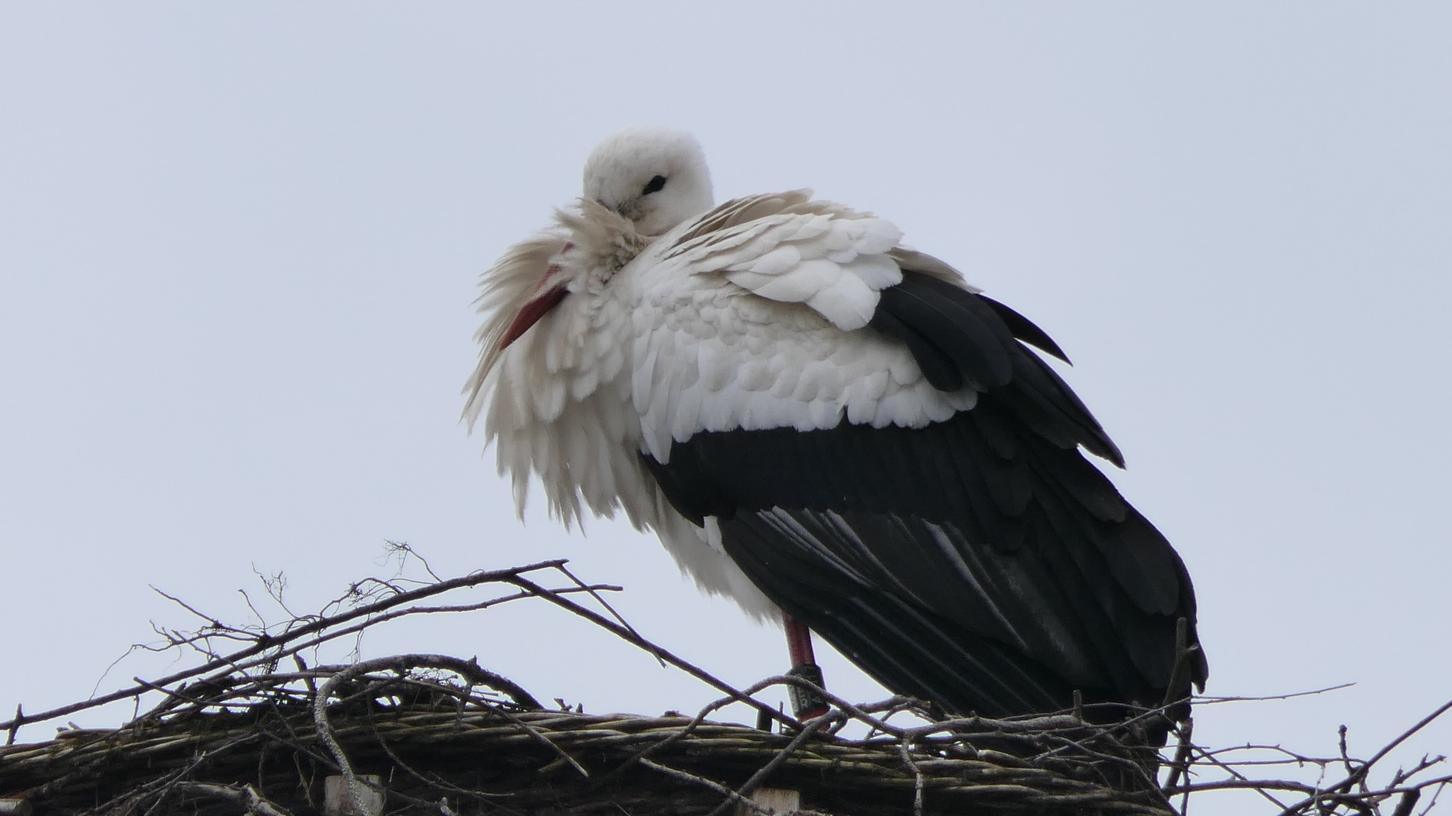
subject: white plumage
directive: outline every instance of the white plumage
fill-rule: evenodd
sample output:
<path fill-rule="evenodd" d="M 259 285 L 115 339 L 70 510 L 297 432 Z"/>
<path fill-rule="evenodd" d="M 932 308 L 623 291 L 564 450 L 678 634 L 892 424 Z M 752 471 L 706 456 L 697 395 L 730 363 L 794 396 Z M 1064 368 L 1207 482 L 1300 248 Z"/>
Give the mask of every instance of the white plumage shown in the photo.
<path fill-rule="evenodd" d="M 642 451 L 668 463 L 671 441 L 686 442 L 695 432 L 788 427 L 804 430 L 833 428 L 844 415 L 857 424 L 919 426 L 973 406 L 974 391 L 943 394 L 930 386 L 907 350 L 874 334 L 854 332 L 869 323 L 881 289 L 901 281 L 902 274 L 892 257 L 902 233 L 888 221 L 811 198 L 808 190 L 739 198 L 680 222 L 659 237 L 642 236 L 631 222 L 593 200 L 583 198 L 572 211 L 558 212 L 554 228 L 509 250 L 483 277 L 480 365 L 468 382 L 466 416 L 472 423 L 484 413 L 486 440 L 496 445 L 499 470 L 512 479 L 517 507 L 524 510 L 530 475 L 538 475 L 552 513 L 568 525 L 580 519 L 581 502 L 597 515 L 611 517 L 620 508 L 635 526 L 655 530 L 683 570 L 706 591 L 731 597 L 754 616 L 774 616 L 775 609 L 703 530 L 681 522 L 638 459 Z M 498 349 L 498 339 L 553 265 L 571 295 L 507 349 Z M 595 174 L 620 171 L 625 162 L 600 157 L 655 133 L 636 129 L 604 142 L 587 164 L 586 190 L 609 189 Z M 661 130 L 661 141 L 679 146 L 681 134 Z M 938 274 L 958 276 L 939 261 Z"/>
<path fill-rule="evenodd" d="M 532 474 L 539 477 L 552 513 L 569 525 L 587 508 L 604 517 L 622 510 L 637 527 L 653 529 L 684 570 L 706 590 L 731 596 L 753 615 L 776 617 L 778 606 L 807 621 L 886 684 L 961 711 L 1017 713 L 1066 703 L 1072 689 L 1115 704 L 1164 695 L 1175 659 L 1193 661 L 1185 681 L 1205 678 L 1204 655 L 1174 656 L 1175 619 L 1187 618 L 1193 646 L 1194 600 L 1184 569 L 1168 544 L 1076 450 L 1081 446 L 1119 463 L 1118 451 L 1083 405 L 1029 345 L 1062 357 L 1055 343 L 1020 314 L 977 293 L 944 262 L 900 246 L 901 232 L 887 220 L 813 198 L 804 190 L 739 198 L 713 208 L 705 159 L 693 138 L 674 131 L 635 129 L 607 139 L 586 162 L 583 198 L 542 234 L 511 249 L 483 277 L 480 362 L 467 387 L 470 424 L 480 416 L 522 511 Z"/>
<path fill-rule="evenodd" d="M 901 282 L 902 274 L 889 254 L 901 234 L 889 222 L 811 199 L 805 190 L 730 203 L 663 236 L 621 271 L 616 282 L 633 300 L 632 404 L 640 418 L 643 450 L 661 463 L 669 463 L 671 442 L 687 442 L 696 432 L 790 428 L 805 430 L 833 428 L 845 415 L 858 424 L 919 426 L 973 405 L 974 392 L 940 393 L 927 383 L 906 349 L 874 333 L 860 331 L 872 317 L 882 288 Z M 745 218 L 714 219 L 722 212 Z"/>

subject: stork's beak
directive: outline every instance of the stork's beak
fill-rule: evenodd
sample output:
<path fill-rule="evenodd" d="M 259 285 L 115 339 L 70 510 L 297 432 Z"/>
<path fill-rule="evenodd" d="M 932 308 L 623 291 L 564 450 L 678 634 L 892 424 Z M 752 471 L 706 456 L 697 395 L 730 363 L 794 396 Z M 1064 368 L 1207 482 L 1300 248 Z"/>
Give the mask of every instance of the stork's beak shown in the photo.
<path fill-rule="evenodd" d="M 524 334 L 536 323 L 563 300 L 568 293 L 565 283 L 559 283 L 549 287 L 526 303 L 519 311 L 502 336 L 497 347 L 501 352 Z"/>
<path fill-rule="evenodd" d="M 615 209 L 618 214 L 632 222 L 641 217 L 643 211 L 642 202 L 640 197 L 636 197 L 623 202 Z"/>

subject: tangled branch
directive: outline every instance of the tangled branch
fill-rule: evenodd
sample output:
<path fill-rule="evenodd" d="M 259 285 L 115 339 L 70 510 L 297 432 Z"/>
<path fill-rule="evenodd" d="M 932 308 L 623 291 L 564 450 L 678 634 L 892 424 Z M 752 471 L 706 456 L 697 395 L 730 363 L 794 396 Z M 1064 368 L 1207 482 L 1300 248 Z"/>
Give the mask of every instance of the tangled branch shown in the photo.
<path fill-rule="evenodd" d="M 285 577 L 260 575 L 266 593 L 288 617 L 271 625 L 243 592 L 253 623 L 230 625 L 175 596 L 165 595 L 203 624 L 195 630 L 157 627 L 163 642 L 142 648 L 193 651 L 201 657 L 192 667 L 56 709 L 27 715 L 18 705 L 0 752 L 0 803 L 20 802 L 58 813 L 139 814 L 184 807 L 199 814 L 246 812 L 274 816 L 318 810 L 327 776 L 339 777 L 353 813 L 367 813 L 366 795 L 386 797 L 391 813 L 593 812 L 608 805 L 636 813 L 689 813 L 719 816 L 732 808 L 766 814 L 754 797 L 764 786 L 793 786 L 819 812 L 932 814 L 945 812 L 1167 814 L 1186 809 L 1189 797 L 1254 790 L 1284 816 L 1406 816 L 1430 810 L 1452 777 L 1431 774 L 1443 757 L 1428 757 L 1373 784 L 1373 770 L 1400 745 L 1452 708 L 1443 705 L 1364 761 L 1349 754 L 1344 729 L 1334 754 L 1303 755 L 1278 746 L 1205 747 L 1193 742 L 1192 722 L 1182 723 L 1169 761 L 1127 739 L 1137 722 L 1160 718 L 1180 701 L 1142 710 L 1128 725 L 1109 728 L 1087 723 L 1082 707 L 1018 718 L 941 717 L 923 702 L 903 697 L 856 705 L 794 676 L 778 675 L 739 690 L 644 637 L 609 606 L 604 596 L 619 587 L 582 582 L 561 559 L 443 579 L 404 544 L 394 552 L 423 565 L 427 578 L 365 578 L 312 614 L 294 615 L 284 599 Z M 473 614 L 528 598 L 547 601 L 700 680 L 720 695 L 691 716 L 628 717 L 546 709 L 529 690 L 476 660 L 437 654 L 403 654 L 332 665 L 306 659 L 320 648 L 404 618 L 438 614 Z M 65 730 L 48 743 L 16 744 L 20 729 L 130 698 L 137 713 L 118 730 Z M 792 686 L 813 690 L 832 704 L 828 714 L 803 722 L 781 713 L 762 694 Z M 1315 767 L 1319 779 L 1341 773 L 1334 784 L 1263 778 L 1268 768 Z M 758 728 L 712 722 L 710 717 L 739 702 L 758 711 Z M 1198 710 L 1242 699 L 1199 698 Z"/>

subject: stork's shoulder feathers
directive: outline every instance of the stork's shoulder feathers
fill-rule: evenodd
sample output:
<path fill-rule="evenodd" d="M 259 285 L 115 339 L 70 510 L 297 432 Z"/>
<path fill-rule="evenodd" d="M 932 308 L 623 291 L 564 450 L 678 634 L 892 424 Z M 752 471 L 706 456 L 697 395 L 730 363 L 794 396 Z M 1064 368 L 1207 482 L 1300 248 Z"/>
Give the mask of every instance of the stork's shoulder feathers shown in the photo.
<path fill-rule="evenodd" d="M 844 331 L 862 328 L 871 318 L 880 289 L 901 282 L 901 271 L 889 255 L 901 238 L 901 231 L 889 221 L 829 202 L 812 199 L 810 191 L 798 190 L 784 193 L 746 197 L 727 202 L 686 227 L 679 239 L 663 250 L 662 261 L 682 263 L 690 274 L 716 275 L 757 296 L 781 303 L 803 303 Z"/>
<path fill-rule="evenodd" d="M 932 387 L 906 345 L 867 327 L 876 312 L 883 290 L 901 283 L 903 274 L 896 259 L 901 233 L 891 222 L 811 197 L 806 190 L 732 200 L 658 240 L 620 273 L 635 289 L 632 398 L 641 419 L 646 451 L 658 461 L 668 461 L 671 441 L 681 442 L 702 431 L 790 427 L 802 430 L 831 428 L 845 416 L 855 424 L 917 426 L 942 420 L 973 405 L 976 394 L 964 388 L 949 393 Z M 937 269 L 957 277 L 947 266 L 935 261 Z"/>

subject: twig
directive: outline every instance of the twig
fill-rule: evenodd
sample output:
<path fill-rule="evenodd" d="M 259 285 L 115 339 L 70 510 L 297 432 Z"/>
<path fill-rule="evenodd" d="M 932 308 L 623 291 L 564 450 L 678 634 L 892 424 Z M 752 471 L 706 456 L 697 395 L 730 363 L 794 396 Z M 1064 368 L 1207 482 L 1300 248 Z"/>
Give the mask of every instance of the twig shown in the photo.
<path fill-rule="evenodd" d="M 748 797 L 763 783 L 803 745 L 834 717 L 830 714 L 809 720 L 804 728 L 768 762 L 751 776 L 736 792 L 738 798 Z M 728 798 L 710 812 L 707 816 L 719 816 L 738 799 Z"/>
<path fill-rule="evenodd" d="M 741 805 L 762 816 L 773 816 L 774 812 L 748 798 L 744 797 L 727 787 L 704 777 L 654 762 L 648 759 L 640 759 L 639 762 L 642 766 L 682 781 L 708 788 L 727 797 L 730 802 Z"/>
<path fill-rule="evenodd" d="M 1251 696 L 1227 696 L 1197 695 L 1192 698 L 1192 702 L 1197 705 L 1240 702 L 1258 702 L 1279 701 L 1323 694 L 1353 687 L 1357 684 L 1353 682 L 1346 682 L 1310 690 L 1269 695 Z"/>
<path fill-rule="evenodd" d="M 557 560 L 422 585 L 406 575 L 358 580 L 319 613 L 270 625 L 247 599 L 257 623 L 231 627 L 162 592 L 206 625 L 193 633 L 155 625 L 165 644 L 133 647 L 201 654 L 200 665 L 155 681 L 135 677 L 129 690 L 32 716 L 17 705 L 5 743 L 13 747 L 19 727 L 130 696 L 138 705 L 146 692 L 164 695 L 161 702 L 117 732 L 68 731 L 53 746 L 72 770 L 27 789 L 42 797 L 94 778 L 109 760 L 134 750 L 158 768 L 176 768 L 182 744 L 193 745 L 180 770 L 143 772 L 131 789 L 100 806 L 106 812 L 147 815 L 177 808 L 176 795 L 215 798 L 264 816 L 286 816 L 283 806 L 312 808 L 310 773 L 341 773 L 355 805 L 364 785 L 349 759 L 382 750 L 408 785 L 421 785 L 426 797 L 391 782 L 389 796 L 419 811 L 451 815 L 478 802 L 488 810 L 532 812 L 543 803 L 573 811 L 558 798 L 596 793 L 634 767 L 722 796 L 703 805 L 717 815 L 734 804 L 762 814 L 749 795 L 780 773 L 808 780 L 851 767 L 853 776 L 904 795 L 910 787 L 915 816 L 925 813 L 925 790 L 933 787 L 937 809 L 1015 792 L 1026 807 L 1099 810 L 1143 816 L 1173 812 L 1169 797 L 1179 795 L 1183 815 L 1193 794 L 1253 789 L 1286 816 L 1377 815 L 1405 816 L 1432 808 L 1452 776 L 1423 777 L 1442 757 L 1423 757 L 1373 785 L 1372 767 L 1446 711 L 1450 700 L 1364 761 L 1350 755 L 1346 728 L 1338 730 L 1337 751 L 1308 756 L 1270 743 L 1211 748 L 1194 744 L 1194 720 L 1181 722 L 1164 785 L 1155 784 L 1152 754 L 1123 741 L 1187 700 L 1169 698 L 1156 707 L 1081 702 L 1060 712 L 1010 717 L 944 716 L 926 703 L 903 697 L 856 705 L 795 676 L 770 677 L 739 690 L 644 638 L 601 594 L 619 587 L 586 583 Z M 399 655 L 345 665 L 310 665 L 301 653 L 409 615 L 472 612 L 527 598 L 542 598 L 695 677 L 723 694 L 690 718 L 615 718 L 542 711 L 532 694 L 474 661 L 433 654 Z M 522 788 L 494 794 L 457 784 L 393 745 L 407 746 L 416 735 L 430 741 L 497 740 L 514 762 L 545 763 L 536 774 L 569 764 L 583 782 L 564 782 L 554 794 Z M 226 785 L 195 778 L 203 764 L 243 740 L 258 742 L 255 782 Z M 826 715 L 802 723 L 756 698 L 775 685 L 817 691 L 834 706 Z M 747 729 L 731 731 L 707 718 L 737 702 L 794 731 L 787 738 Z M 739 786 L 697 766 L 703 750 L 720 751 L 739 769 L 747 759 L 756 770 Z M 298 778 L 297 799 L 275 798 L 276 752 L 285 751 Z M 487 598 L 459 603 L 426 603 L 446 592 L 493 583 Z M 1192 705 L 1299 697 L 1343 688 L 1337 687 L 1265 697 L 1190 697 Z M 1281 779 L 1251 779 L 1247 768 L 1311 766 L 1318 778 L 1288 769 Z M 35 746 L 20 746 L 17 753 L 0 746 L 8 777 L 16 756 L 44 756 Z M 257 574 L 282 609 L 285 577 Z M 533 572 L 552 569 L 565 578 L 557 589 L 543 586 Z M 1085 722 L 1084 713 L 1128 718 L 1108 727 Z M 413 555 L 436 580 L 429 564 L 404 544 L 396 544 L 401 566 Z M 592 774 L 582 759 L 614 758 Z M 584 593 L 598 601 L 603 612 L 569 596 Z M 866 737 L 843 738 L 849 726 L 866 729 Z M 279 671 L 279 662 L 291 655 L 297 671 Z M 209 748 L 230 733 L 244 733 L 240 740 Z M 1279 801 L 1281 791 L 1302 797 L 1295 805 Z M 220 766 L 208 764 L 208 779 L 216 781 Z M 365 712 L 367 728 L 347 712 Z M 222 724 L 219 738 L 209 737 L 213 722 Z M 233 652 L 227 641 L 246 642 Z"/>
<path fill-rule="evenodd" d="M 327 679 L 319 689 L 313 705 L 313 718 L 317 735 L 337 763 L 346 783 L 356 812 L 363 813 L 364 809 L 358 789 L 359 781 L 348 759 L 330 726 L 326 707 L 339 684 L 368 672 L 384 669 L 393 669 L 401 672 L 409 668 L 423 667 L 446 669 L 496 688 L 510 695 L 518 703 L 530 708 L 540 709 L 538 701 L 516 684 L 479 666 L 476 661 L 466 661 L 442 655 L 426 655 L 421 654 L 387 657 L 360 662 L 338 672 Z M 588 775 L 585 769 L 547 739 L 532 730 L 529 731 L 567 758 L 583 774 Z"/>
<path fill-rule="evenodd" d="M 494 582 L 508 582 L 525 574 L 566 564 L 566 559 L 553 559 L 510 569 L 475 573 L 403 593 L 375 604 L 313 621 L 288 633 L 288 639 L 314 633 L 380 611 L 453 590 Z M 0 723 L 0 728 L 8 728 L 57 718 L 131 697 L 149 690 L 146 686 L 137 685 L 83 701 L 28 715 L 18 715 L 10 721 Z M 164 686 L 224 668 L 256 655 L 275 645 L 282 636 L 272 636 L 228 656 L 211 660 L 202 665 L 177 672 L 151 682 Z M 541 593 L 548 592 L 531 582 L 531 586 Z"/>
<path fill-rule="evenodd" d="M 498 809 L 523 816 L 522 812 L 503 805 L 497 800 L 514 796 L 510 793 L 493 793 L 460 787 L 440 778 L 435 774 L 425 774 L 414 768 L 400 757 L 378 731 L 376 723 L 372 719 L 372 712 L 370 711 L 370 723 L 375 741 L 394 764 L 421 781 L 438 787 L 448 792 L 460 794 L 486 802 Z"/>
<path fill-rule="evenodd" d="M 201 782 L 179 781 L 174 784 L 175 789 L 182 792 L 224 799 L 244 807 L 247 813 L 262 816 L 293 816 L 289 811 L 265 798 L 251 784 L 229 785 L 221 785 Z"/>
<path fill-rule="evenodd" d="M 631 630 L 612 621 L 555 593 L 550 592 L 519 574 L 515 574 L 503 579 L 530 591 L 543 599 L 568 610 L 613 633 L 635 646 L 662 659 L 742 703 L 764 712 L 774 720 L 798 731 L 803 727 L 800 721 L 744 694 L 704 670 L 666 650 L 646 640 Z"/>
<path fill-rule="evenodd" d="M 1177 748 L 1173 759 L 1170 765 L 1170 771 L 1163 787 L 1167 790 L 1175 787 L 1181 775 L 1188 775 L 1188 769 L 1190 762 L 1190 751 L 1192 743 L 1193 727 L 1193 718 L 1185 718 L 1179 730 L 1179 736 Z"/>
<path fill-rule="evenodd" d="M 16 708 L 15 715 L 7 730 L 6 746 L 14 745 L 20 725 L 25 719 L 22 704 L 17 703 Z"/>
<path fill-rule="evenodd" d="M 1412 810 L 1420 799 L 1421 793 L 1420 789 L 1408 791 L 1402 795 L 1392 815 L 1393 816 L 1409 816 Z"/>
<path fill-rule="evenodd" d="M 1449 700 L 1400 734 L 1340 782 L 1323 792 L 1314 792 L 1305 799 L 1285 808 L 1279 816 L 1293 816 L 1318 801 L 1341 798 L 1340 795 L 1362 781 L 1373 766 L 1403 742 L 1411 737 L 1452 708 L 1452 700 Z"/>
<path fill-rule="evenodd" d="M 667 666 L 666 662 L 655 650 L 654 644 L 642 637 L 616 609 L 599 593 L 579 579 L 564 563 L 556 568 L 575 583 L 577 587 L 587 592 L 611 614 L 617 622 L 641 642 L 649 645 L 651 650 L 657 661 L 663 669 Z"/>
<path fill-rule="evenodd" d="M 902 763 L 914 774 L 914 787 L 913 804 L 914 816 L 923 816 L 923 812 L 925 800 L 925 778 L 920 768 L 911 756 L 911 739 L 903 739 L 898 742 L 898 750 Z"/>

